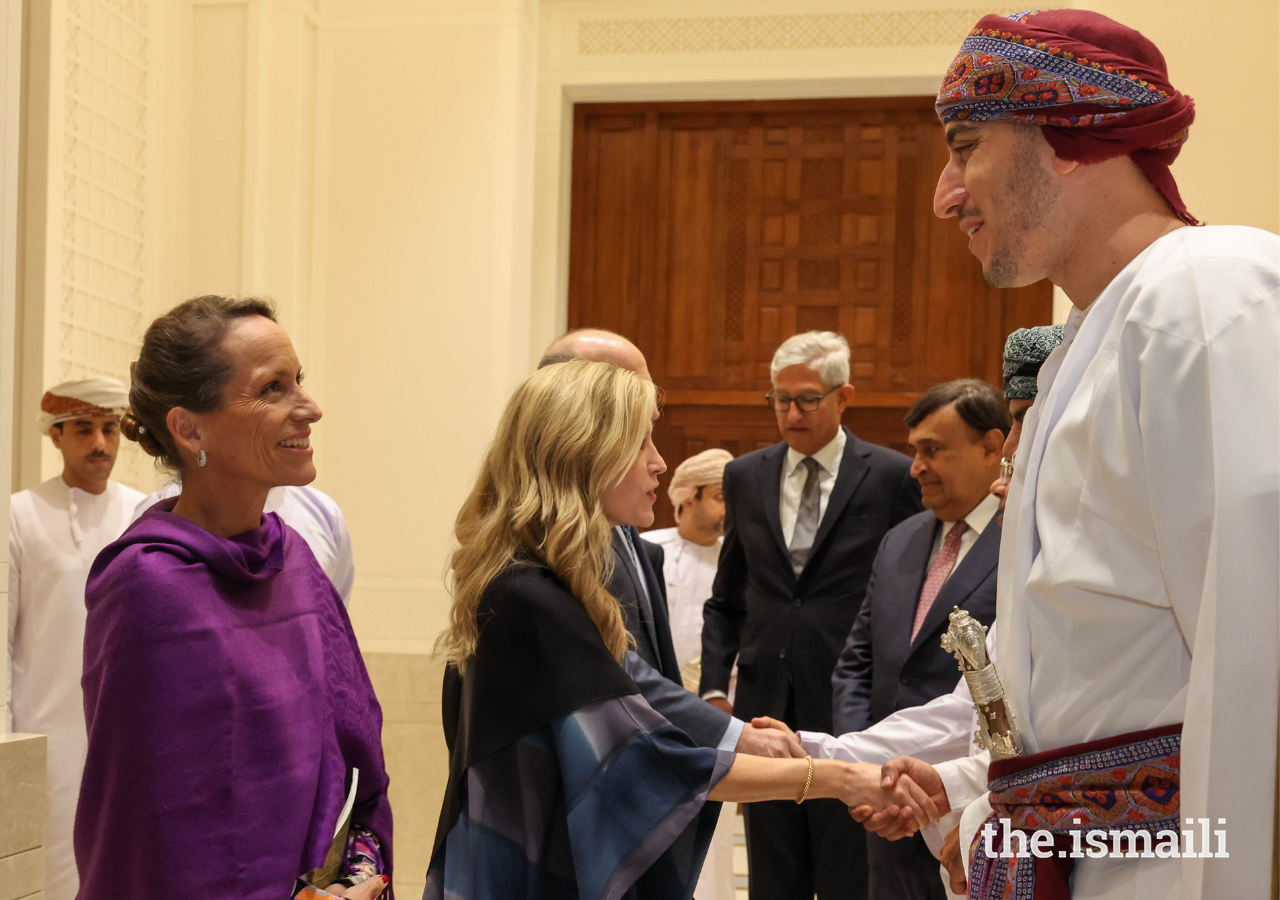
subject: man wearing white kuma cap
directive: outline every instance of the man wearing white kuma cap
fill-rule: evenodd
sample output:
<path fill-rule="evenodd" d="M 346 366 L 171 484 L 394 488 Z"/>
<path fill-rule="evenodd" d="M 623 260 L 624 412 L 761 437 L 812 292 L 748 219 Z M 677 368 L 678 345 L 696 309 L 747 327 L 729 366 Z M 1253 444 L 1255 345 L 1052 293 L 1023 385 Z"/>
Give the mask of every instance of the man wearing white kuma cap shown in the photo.
<path fill-rule="evenodd" d="M 673 642 L 683 681 L 689 690 L 697 690 L 701 675 L 703 604 L 711 595 L 723 537 L 725 508 L 722 484 L 725 465 L 734 458 L 726 449 L 708 449 L 685 460 L 675 470 L 667 491 L 675 512 L 677 527 L 646 531 L 641 538 L 664 548 L 664 572 Z M 694 900 L 733 900 L 736 894 L 733 866 L 733 828 L 737 805 L 723 804 L 717 828 L 694 894 Z"/>
<path fill-rule="evenodd" d="M 128 404 L 125 386 L 113 378 L 97 377 L 58 384 L 43 396 L 39 426 L 64 457 L 62 474 L 11 497 L 8 629 L 9 663 L 9 726 L 12 731 L 47 734 L 47 810 L 45 844 L 46 878 L 44 896 L 50 900 L 73 900 L 79 887 L 72 845 L 72 829 L 86 749 L 86 734 L 80 681 L 86 612 L 85 586 L 90 566 L 100 550 L 120 536 L 143 494 L 110 479 L 119 446 L 119 420 Z"/>

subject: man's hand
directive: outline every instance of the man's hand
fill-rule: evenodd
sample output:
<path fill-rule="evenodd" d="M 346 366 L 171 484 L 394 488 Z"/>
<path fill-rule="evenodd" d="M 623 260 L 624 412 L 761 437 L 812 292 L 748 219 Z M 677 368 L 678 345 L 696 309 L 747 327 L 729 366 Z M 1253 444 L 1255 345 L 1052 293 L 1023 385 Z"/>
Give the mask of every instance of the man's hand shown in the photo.
<path fill-rule="evenodd" d="M 902 776 L 908 777 L 925 792 L 936 807 L 940 816 L 950 812 L 950 806 L 942 780 L 933 766 L 918 759 L 907 756 L 901 756 L 887 762 L 882 768 L 882 787 L 886 790 L 894 789 Z"/>
<path fill-rule="evenodd" d="M 709 698 L 706 702 L 728 714 L 733 716 L 733 706 L 726 697 Z"/>
<path fill-rule="evenodd" d="M 757 728 L 767 728 L 779 731 L 799 743 L 798 735 L 788 726 L 784 722 L 765 716 L 767 717 L 756 717 L 751 720 L 750 725 Z"/>
<path fill-rule="evenodd" d="M 951 892 L 968 897 L 968 888 L 964 865 L 963 855 L 960 847 L 959 834 L 959 824 L 946 835 L 941 850 L 941 861 L 948 873 Z"/>
<path fill-rule="evenodd" d="M 735 748 L 737 752 L 757 756 L 777 758 L 803 758 L 808 755 L 793 732 L 781 723 L 775 723 L 781 727 L 758 726 L 754 723 L 764 721 L 773 722 L 774 720 L 756 719 L 744 726 L 739 740 Z"/>
<path fill-rule="evenodd" d="M 850 810 L 852 816 L 868 830 L 888 840 L 896 840 L 913 834 L 922 826 L 921 813 L 925 813 L 928 821 L 934 821 L 951 811 L 941 779 L 931 765 L 910 757 L 899 757 L 882 766 L 880 786 L 885 793 L 891 795 L 892 801 L 878 811 L 868 805 L 862 805 Z M 908 817 L 902 814 L 909 806 L 914 814 Z"/>

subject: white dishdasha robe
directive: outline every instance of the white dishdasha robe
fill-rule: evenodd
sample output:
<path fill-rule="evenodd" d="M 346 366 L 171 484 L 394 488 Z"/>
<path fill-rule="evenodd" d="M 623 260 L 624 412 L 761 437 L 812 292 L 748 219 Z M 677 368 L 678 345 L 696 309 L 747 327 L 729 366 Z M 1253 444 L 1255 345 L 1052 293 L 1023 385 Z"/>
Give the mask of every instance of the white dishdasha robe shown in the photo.
<path fill-rule="evenodd" d="M 1209 820 L 1227 832 L 1227 859 L 1081 859 L 1073 873 L 1073 899 L 1172 898 L 1191 900 L 1267 896 L 1271 882 L 1280 658 L 1280 237 L 1256 228 L 1184 227 L 1157 240 L 1127 265 L 1084 312 L 1073 311 L 1064 342 L 1041 368 L 1037 401 L 1027 416 L 1006 512 L 998 588 L 999 668 L 1029 753 L 1182 722 L 1181 817 Z M 989 809 L 985 795 L 965 812 L 960 831 L 965 848 Z"/>
<path fill-rule="evenodd" d="M 60 475 L 11 497 L 8 629 L 9 663 L 9 726 L 12 731 L 47 735 L 47 811 L 45 844 L 46 880 L 44 897 L 48 900 L 73 900 L 79 888 L 72 842 L 74 819 L 87 744 L 81 681 L 86 614 L 85 587 L 90 568 L 99 551 L 123 534 L 143 493 L 111 480 L 102 495 L 67 486 Z"/>

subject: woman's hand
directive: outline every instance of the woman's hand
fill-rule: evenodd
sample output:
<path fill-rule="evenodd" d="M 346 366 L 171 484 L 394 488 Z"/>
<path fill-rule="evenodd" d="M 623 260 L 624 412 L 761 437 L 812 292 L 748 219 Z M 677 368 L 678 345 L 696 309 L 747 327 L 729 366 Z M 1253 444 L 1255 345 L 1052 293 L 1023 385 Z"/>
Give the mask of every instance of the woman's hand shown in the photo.
<path fill-rule="evenodd" d="M 304 889 L 298 896 L 298 900 L 309 900 L 332 896 L 342 897 L 346 900 L 373 900 L 381 895 L 388 886 L 390 880 L 388 876 L 382 875 L 377 875 L 351 887 L 335 884 L 324 890 L 312 888 Z"/>

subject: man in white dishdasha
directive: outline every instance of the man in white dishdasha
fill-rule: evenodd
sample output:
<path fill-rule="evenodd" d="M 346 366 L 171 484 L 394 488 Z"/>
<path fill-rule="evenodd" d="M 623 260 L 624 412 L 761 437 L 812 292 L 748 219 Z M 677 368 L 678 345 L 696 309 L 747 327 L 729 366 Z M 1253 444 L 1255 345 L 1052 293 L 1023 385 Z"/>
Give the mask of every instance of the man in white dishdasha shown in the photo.
<path fill-rule="evenodd" d="M 1073 301 L 1064 341 L 1039 372 L 1039 396 L 1025 423 L 1006 511 L 998 593 L 999 667 L 1026 746 L 1025 756 L 992 763 L 988 794 L 967 808 L 959 829 L 973 897 L 1213 898 L 1266 896 L 1272 881 L 1280 620 L 1277 547 L 1280 542 L 1280 237 L 1262 230 L 1232 226 L 1195 227 L 1169 170 L 1194 118 L 1193 103 L 1170 84 L 1162 54 L 1145 36 L 1097 13 L 1066 9 L 984 17 L 966 40 L 944 81 L 936 103 L 951 154 L 934 196 L 937 215 L 957 218 L 990 284 L 1007 289 L 1049 278 Z M 1190 818 L 1227 831 L 1229 858 L 1062 858 L 1073 829 L 1179 831 Z M 1018 830 L 1054 833 L 1052 860 L 990 859 L 971 840 L 987 818 L 1013 820 Z"/>
<path fill-rule="evenodd" d="M 85 589 L 90 568 L 97 554 L 125 530 L 142 493 L 110 479 L 120 445 L 119 419 L 128 407 L 127 389 L 117 379 L 96 377 L 59 383 L 42 396 L 40 427 L 63 456 L 63 471 L 55 477 L 12 496 L 10 504 L 10 549 L 8 622 L 10 730 L 47 735 L 47 811 L 44 849 L 46 897 L 50 900 L 73 900 L 79 885 L 72 844 L 72 832 L 87 744 L 81 681 L 86 614 Z"/>

